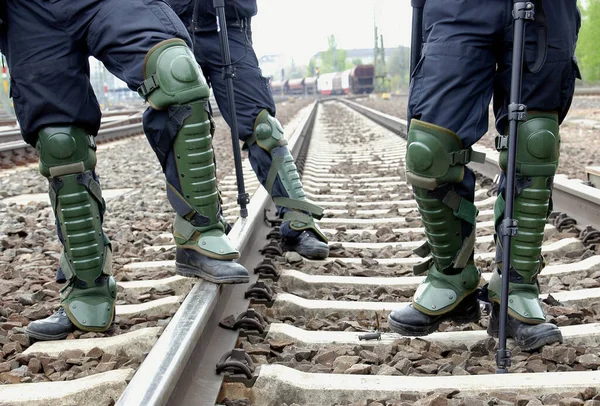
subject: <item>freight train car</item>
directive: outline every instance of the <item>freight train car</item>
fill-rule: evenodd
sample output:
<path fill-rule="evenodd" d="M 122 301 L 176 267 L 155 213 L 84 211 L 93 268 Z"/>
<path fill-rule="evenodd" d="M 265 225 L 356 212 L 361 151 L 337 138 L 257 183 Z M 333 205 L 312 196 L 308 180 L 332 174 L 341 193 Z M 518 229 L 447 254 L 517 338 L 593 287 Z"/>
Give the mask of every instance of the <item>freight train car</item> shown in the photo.
<path fill-rule="evenodd" d="M 371 65 L 358 65 L 354 67 L 351 71 L 350 76 L 350 86 L 351 92 L 355 94 L 368 93 L 372 93 L 374 89 L 374 78 L 375 74 L 374 65 L 370 64 Z"/>
<path fill-rule="evenodd" d="M 271 87 L 273 94 L 300 95 L 306 94 L 307 95 L 315 94 L 328 95 L 359 94 L 367 94 L 372 92 L 374 88 L 374 65 L 358 65 L 353 68 L 340 72 L 325 73 L 317 77 L 310 77 L 271 82 Z"/>

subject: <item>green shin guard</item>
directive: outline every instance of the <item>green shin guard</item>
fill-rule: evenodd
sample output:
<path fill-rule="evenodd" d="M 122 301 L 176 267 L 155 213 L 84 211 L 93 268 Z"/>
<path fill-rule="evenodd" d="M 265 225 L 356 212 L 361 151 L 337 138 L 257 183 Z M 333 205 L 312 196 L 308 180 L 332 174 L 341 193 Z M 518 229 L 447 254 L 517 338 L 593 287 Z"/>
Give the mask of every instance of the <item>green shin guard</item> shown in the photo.
<path fill-rule="evenodd" d="M 558 166 L 560 141 L 557 115 L 552 113 L 529 113 L 527 121 L 519 124 L 517 147 L 516 169 L 517 173 L 516 192 L 514 206 L 514 217 L 518 222 L 518 234 L 511 239 L 511 259 L 509 289 L 509 314 L 518 320 L 528 324 L 536 324 L 545 322 L 545 316 L 539 300 L 539 287 L 537 276 L 543 268 L 544 262 L 541 255 L 545 224 L 551 209 L 551 190 L 554 176 Z M 489 294 L 492 301 L 499 303 L 501 292 L 501 275 L 495 271 L 489 285 Z M 499 195 L 495 204 L 496 232 L 503 221 L 505 202 L 503 196 Z M 500 153 L 499 163 L 504 172 L 507 162 L 507 151 L 502 142 L 498 142 Z M 501 258 L 501 242 L 497 238 L 497 258 Z M 498 262 L 498 269 L 502 269 L 502 263 Z"/>
<path fill-rule="evenodd" d="M 406 159 L 406 180 L 412 184 L 416 201 L 425 229 L 427 243 L 414 252 L 423 257 L 431 255 L 429 259 L 415 266 L 415 274 L 419 275 L 428 272 L 427 277 L 417 290 L 413 299 L 413 306 L 418 310 L 428 315 L 439 315 L 451 311 L 468 295 L 474 292 L 479 286 L 480 275 L 471 258 L 475 241 L 475 227 L 477 211 L 474 204 L 464 199 L 453 190 L 453 184 L 460 183 L 464 175 L 464 165 L 472 160 L 479 161 L 483 160 L 484 156 L 469 149 L 463 149 L 461 140 L 456 134 L 444 128 L 417 120 L 412 120 L 408 136 L 408 145 Z M 472 225 L 472 232 L 467 236 L 463 236 L 462 227 L 463 220 Z"/>
<path fill-rule="evenodd" d="M 253 135 L 246 141 L 244 149 L 255 143 L 271 155 L 272 161 L 264 187 L 272 197 L 273 186 L 278 176 L 289 197 L 274 197 L 273 200 L 276 205 L 290 209 L 284 216 L 283 221 L 289 221 L 291 228 L 298 231 L 307 230 L 313 231 L 321 241 L 327 243 L 327 239 L 314 220 L 322 218 L 323 214 L 322 208 L 307 201 L 293 157 L 287 147 L 287 142 L 283 135 L 283 128 L 277 119 L 271 116 L 267 110 L 263 110 L 256 119 Z"/>
<path fill-rule="evenodd" d="M 185 206 L 188 210 L 186 215 L 177 215 L 173 226 L 175 242 L 179 248 L 192 249 L 210 258 L 225 260 L 239 258 L 239 253 L 225 234 L 225 226 L 222 220 L 212 144 L 211 119 L 206 107 L 209 95 L 209 89 L 191 51 L 183 40 L 173 39 L 159 43 L 149 51 L 144 68 L 145 80 L 137 92 L 156 109 L 165 109 L 171 106 L 184 106 L 188 113 L 174 139 L 172 148 L 178 173 L 180 190 L 169 184 L 169 194 L 180 202 L 180 206 Z"/>
<path fill-rule="evenodd" d="M 93 138 L 77 127 L 48 127 L 39 132 L 37 147 L 40 159 L 39 164 L 39 172 L 49 180 L 50 188 L 50 198 L 62 239 L 63 249 L 60 261 L 61 268 L 68 282 L 61 290 L 61 303 L 72 323 L 80 329 L 87 331 L 106 331 L 110 326 L 114 315 L 116 292 L 116 283 L 111 274 L 111 250 L 109 241 L 102 231 L 101 217 L 104 211 L 104 202 L 101 195 L 101 189 L 93 173 L 96 163 L 95 146 Z"/>

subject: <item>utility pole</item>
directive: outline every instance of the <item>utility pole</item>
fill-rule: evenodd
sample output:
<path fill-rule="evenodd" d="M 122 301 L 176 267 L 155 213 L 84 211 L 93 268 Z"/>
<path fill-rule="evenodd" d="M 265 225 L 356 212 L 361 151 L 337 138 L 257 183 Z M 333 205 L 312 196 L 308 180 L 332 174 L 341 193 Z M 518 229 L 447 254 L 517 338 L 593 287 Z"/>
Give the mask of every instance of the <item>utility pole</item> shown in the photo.
<path fill-rule="evenodd" d="M 389 81 L 387 75 L 385 59 L 385 50 L 383 40 L 383 35 L 378 35 L 378 29 L 374 22 L 374 57 L 375 79 L 375 92 L 380 93 L 389 92 Z"/>

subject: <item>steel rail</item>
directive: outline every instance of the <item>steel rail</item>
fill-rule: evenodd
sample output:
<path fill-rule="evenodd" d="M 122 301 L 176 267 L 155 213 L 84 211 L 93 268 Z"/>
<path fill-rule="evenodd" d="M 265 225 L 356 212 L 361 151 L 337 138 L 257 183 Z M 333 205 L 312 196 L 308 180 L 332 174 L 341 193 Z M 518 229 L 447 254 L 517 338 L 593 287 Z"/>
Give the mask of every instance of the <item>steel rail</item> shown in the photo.
<path fill-rule="evenodd" d="M 129 114 L 129 117 L 104 123 L 97 134 L 96 139 L 98 143 L 136 135 L 143 134 L 142 117 L 143 110 L 128 110 L 118 114 L 115 112 L 104 113 L 104 116 L 124 115 Z M 4 132 L 0 132 L 0 152 L 23 149 L 32 147 L 25 143 L 22 139 L 21 131 L 18 129 Z M 220 110 L 216 106 L 213 109 L 213 116 L 220 116 Z"/>
<path fill-rule="evenodd" d="M 229 301 L 236 301 L 237 313 L 246 310 L 250 301 L 236 294 L 247 285 L 225 286 L 220 288 L 216 285 L 206 282 L 200 281 L 193 288 L 138 370 L 117 403 L 123 406 L 143 405 L 147 406 L 164 404 L 169 400 L 180 377 L 188 365 L 188 361 L 196 348 L 215 352 L 215 348 L 207 345 L 200 339 L 216 307 L 225 307 Z M 264 208 L 269 204 L 270 198 L 264 189 L 259 188 L 252 198 L 248 208 L 249 214 L 247 218 L 239 218 L 229 234 L 232 241 L 243 255 L 248 246 L 255 240 L 254 235 L 262 217 Z M 197 400 L 203 405 L 214 405 L 221 387 L 223 377 L 214 373 L 215 365 L 205 361 L 206 365 L 193 365 L 195 371 L 210 371 L 211 378 L 202 380 L 202 398 Z M 288 142 L 288 146 L 293 154 L 298 151 L 315 117 L 318 104 L 316 100 Z M 238 333 L 226 332 L 217 339 L 220 348 L 234 349 Z M 213 332 L 209 332 L 207 340 L 214 339 Z M 222 353 L 212 354 L 218 358 Z M 201 355 L 202 361 L 207 359 Z"/>
<path fill-rule="evenodd" d="M 578 180 L 569 179 L 562 175 L 557 175 L 554 180 L 553 197 L 554 211 L 568 214 L 572 218 L 577 221 L 578 228 L 583 228 L 589 225 L 596 229 L 600 229 L 600 190 L 586 185 Z M 346 99 L 339 99 L 345 104 L 372 120 L 404 138 L 407 138 L 407 121 L 397 117 L 386 114 Z M 486 153 L 485 163 L 481 164 L 472 162 L 467 165 L 487 178 L 494 179 L 501 173 L 498 163 L 498 152 L 484 147 L 474 146 L 474 150 Z"/>

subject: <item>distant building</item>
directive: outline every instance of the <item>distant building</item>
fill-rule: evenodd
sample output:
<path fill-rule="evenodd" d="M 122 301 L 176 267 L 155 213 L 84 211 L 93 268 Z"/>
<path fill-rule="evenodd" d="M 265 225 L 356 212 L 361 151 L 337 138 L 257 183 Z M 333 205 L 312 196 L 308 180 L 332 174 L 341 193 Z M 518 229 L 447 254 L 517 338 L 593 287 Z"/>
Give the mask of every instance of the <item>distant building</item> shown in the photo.
<path fill-rule="evenodd" d="M 292 63 L 292 57 L 285 55 L 271 54 L 269 55 L 264 55 L 259 58 L 259 65 L 261 69 L 263 76 L 275 80 L 282 80 L 282 69 L 285 77 L 290 73 L 285 71 Z"/>

